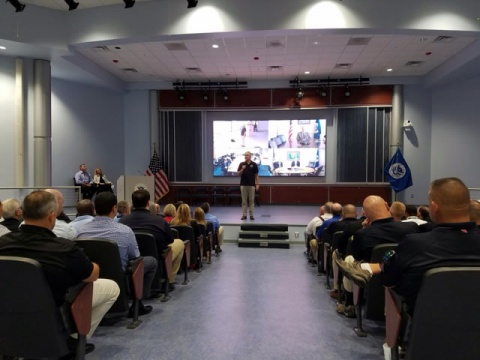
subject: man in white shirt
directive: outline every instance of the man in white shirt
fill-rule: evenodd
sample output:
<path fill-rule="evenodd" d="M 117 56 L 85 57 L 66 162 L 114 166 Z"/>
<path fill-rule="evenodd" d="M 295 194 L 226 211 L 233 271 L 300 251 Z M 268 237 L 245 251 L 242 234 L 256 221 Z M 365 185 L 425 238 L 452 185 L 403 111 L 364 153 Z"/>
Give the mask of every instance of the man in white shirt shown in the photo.
<path fill-rule="evenodd" d="M 314 238 L 316 229 L 323 224 L 324 221 L 332 218 L 331 208 L 334 202 L 326 202 L 324 206 L 320 206 L 319 211 L 319 216 L 314 217 L 309 223 L 306 228 L 305 235 L 306 245 L 307 249 L 305 253 L 309 262 L 313 262 L 313 257 L 310 251 L 310 239 Z"/>
<path fill-rule="evenodd" d="M 57 219 L 54 227 L 52 231 L 56 236 L 72 240 L 76 238 L 77 234 L 76 230 L 69 224 L 62 220 Z M 58 204 L 56 215 L 57 217 L 63 211 L 63 207 L 64 199 L 63 194 L 59 191 L 55 189 L 47 189 L 46 191 L 52 194 L 56 197 Z"/>

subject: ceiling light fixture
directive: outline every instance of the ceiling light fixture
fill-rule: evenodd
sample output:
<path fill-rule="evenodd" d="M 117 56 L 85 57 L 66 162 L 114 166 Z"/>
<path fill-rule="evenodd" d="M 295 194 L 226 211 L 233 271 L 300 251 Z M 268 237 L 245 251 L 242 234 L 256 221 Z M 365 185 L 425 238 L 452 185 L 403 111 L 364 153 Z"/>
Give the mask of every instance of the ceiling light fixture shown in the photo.
<path fill-rule="evenodd" d="M 229 97 L 226 89 L 223 89 L 223 99 L 226 101 L 230 100 L 229 99 Z"/>
<path fill-rule="evenodd" d="M 178 98 L 180 101 L 184 101 L 185 99 L 185 94 L 183 89 L 177 89 L 179 88 L 175 89 L 179 92 L 178 94 Z"/>
<path fill-rule="evenodd" d="M 322 97 L 326 97 L 328 95 L 327 91 L 327 87 L 325 86 L 322 87 L 322 88 L 318 90 L 319 95 Z"/>
<path fill-rule="evenodd" d="M 132 8 L 134 6 L 135 2 L 135 0 L 123 0 L 125 4 L 125 8 Z"/>
<path fill-rule="evenodd" d="M 188 5 L 187 8 L 195 8 L 197 6 L 198 2 L 198 0 L 187 0 Z"/>
<path fill-rule="evenodd" d="M 212 44 L 212 48 L 216 49 L 220 47 L 219 46 L 218 44 Z"/>
<path fill-rule="evenodd" d="M 349 97 L 351 94 L 350 89 L 349 91 L 349 87 L 347 84 L 345 87 L 345 91 L 344 93 L 345 97 Z"/>
<path fill-rule="evenodd" d="M 204 91 L 203 94 L 203 99 L 204 101 L 208 101 L 209 99 L 209 97 L 206 91 Z"/>
<path fill-rule="evenodd" d="M 75 10 L 79 5 L 79 3 L 74 1 L 75 0 L 64 0 L 65 2 L 69 7 L 69 11 Z"/>
<path fill-rule="evenodd" d="M 7 2 L 10 2 L 14 8 L 15 8 L 16 12 L 21 12 L 25 9 L 26 5 L 19 2 L 21 1 L 17 0 L 7 0 Z"/>
<path fill-rule="evenodd" d="M 304 97 L 304 93 L 301 88 L 296 92 L 296 98 L 299 100 L 303 98 Z"/>
<path fill-rule="evenodd" d="M 6 50 L 6 47 L 4 46 L 0 46 L 0 50 Z"/>

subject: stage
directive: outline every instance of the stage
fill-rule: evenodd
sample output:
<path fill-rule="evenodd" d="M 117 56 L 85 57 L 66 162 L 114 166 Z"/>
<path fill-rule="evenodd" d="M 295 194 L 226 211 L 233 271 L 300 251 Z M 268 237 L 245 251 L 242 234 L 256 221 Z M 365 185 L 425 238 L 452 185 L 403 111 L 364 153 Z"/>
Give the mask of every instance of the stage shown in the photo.
<path fill-rule="evenodd" d="M 211 206 L 210 213 L 218 217 L 220 224 L 225 228 L 224 242 L 237 242 L 241 224 L 284 224 L 288 225 L 289 239 L 290 243 L 304 243 L 304 233 L 306 226 L 314 216 L 318 216 L 319 212 L 319 206 L 308 206 L 300 205 L 296 206 L 288 205 L 266 205 L 256 206 L 254 210 L 255 221 L 249 220 L 249 214 L 247 214 L 247 220 L 241 221 L 242 209 L 240 205 L 234 206 Z M 192 210 L 196 207 L 192 206 Z"/>

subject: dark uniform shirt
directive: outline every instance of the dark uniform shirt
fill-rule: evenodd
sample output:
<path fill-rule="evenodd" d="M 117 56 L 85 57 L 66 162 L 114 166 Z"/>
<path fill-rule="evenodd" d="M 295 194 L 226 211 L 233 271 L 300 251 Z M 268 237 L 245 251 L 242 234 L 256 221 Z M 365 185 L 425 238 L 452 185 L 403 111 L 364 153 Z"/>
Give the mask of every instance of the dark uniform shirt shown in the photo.
<path fill-rule="evenodd" d="M 0 255 L 5 256 L 16 256 L 30 258 L 37 261 L 41 264 L 57 305 L 63 304 L 67 288 L 77 284 L 90 276 L 93 270 L 93 264 L 78 246 L 73 241 L 57 237 L 54 233 L 47 229 L 42 227 L 23 224 L 18 232 L 13 232 L 0 237 Z"/>
<path fill-rule="evenodd" d="M 244 170 L 241 174 L 240 185 L 243 186 L 255 186 L 255 175 L 258 174 L 258 167 L 256 163 L 252 161 L 248 165 L 247 162 L 242 162 L 240 163 L 237 171 L 240 171 L 243 165 L 247 165 L 246 166 Z"/>

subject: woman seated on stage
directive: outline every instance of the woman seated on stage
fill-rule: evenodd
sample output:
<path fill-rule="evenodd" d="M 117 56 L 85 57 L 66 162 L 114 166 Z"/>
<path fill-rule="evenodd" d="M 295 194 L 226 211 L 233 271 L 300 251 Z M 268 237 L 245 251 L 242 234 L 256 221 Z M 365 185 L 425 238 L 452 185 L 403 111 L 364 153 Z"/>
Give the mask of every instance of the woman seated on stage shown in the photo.
<path fill-rule="evenodd" d="M 103 192 L 108 191 L 113 192 L 112 187 L 112 182 L 109 181 L 103 173 L 101 169 L 96 167 L 93 179 L 93 183 L 96 184 L 97 188 L 97 194 Z"/>

